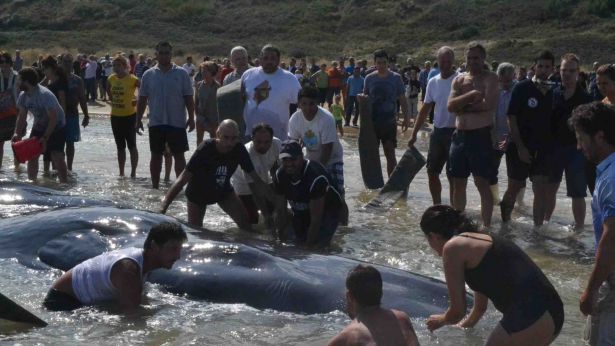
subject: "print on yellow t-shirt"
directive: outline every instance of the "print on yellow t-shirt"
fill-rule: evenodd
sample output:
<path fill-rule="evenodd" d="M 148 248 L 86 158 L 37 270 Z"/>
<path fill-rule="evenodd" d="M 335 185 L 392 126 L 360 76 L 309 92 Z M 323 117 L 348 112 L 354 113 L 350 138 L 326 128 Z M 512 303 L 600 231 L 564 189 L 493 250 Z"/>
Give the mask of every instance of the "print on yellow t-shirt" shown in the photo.
<path fill-rule="evenodd" d="M 135 105 L 133 101 L 135 97 L 135 91 L 138 85 L 138 78 L 131 74 L 129 74 L 122 78 L 118 78 L 117 74 L 112 74 L 108 79 L 110 90 L 112 96 L 111 109 L 111 116 L 129 116 L 136 113 Z"/>

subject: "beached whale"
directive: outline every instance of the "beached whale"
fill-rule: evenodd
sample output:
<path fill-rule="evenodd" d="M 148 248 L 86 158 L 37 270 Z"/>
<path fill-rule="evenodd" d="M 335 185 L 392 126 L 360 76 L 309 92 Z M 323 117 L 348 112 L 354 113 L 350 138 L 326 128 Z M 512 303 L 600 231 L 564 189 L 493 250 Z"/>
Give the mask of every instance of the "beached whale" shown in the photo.
<path fill-rule="evenodd" d="M 191 229 L 184 225 L 188 234 L 188 241 L 180 259 L 170 271 L 158 270 L 151 273 L 147 281 L 164 286 L 168 291 L 207 301 L 225 303 L 243 303 L 257 308 L 311 314 L 345 309 L 345 278 L 349 270 L 361 262 L 340 256 L 316 254 L 292 247 L 254 239 L 237 239 L 219 232 Z M 0 219 L 0 258 L 17 258 L 20 263 L 29 267 L 44 270 L 50 267 L 66 270 L 87 259 L 109 250 L 133 246 L 141 247 L 150 226 L 163 221 L 178 221 L 170 217 L 139 210 L 96 206 L 58 208 L 33 214 Z M 447 289 L 444 282 L 386 266 L 374 265 L 382 274 L 384 283 L 383 306 L 401 309 L 416 318 L 445 311 L 448 305 Z M 15 194 L 19 193 L 19 186 L 13 185 Z M 28 185 L 27 189 L 38 189 Z M 60 199 L 67 197 L 59 194 Z"/>
<path fill-rule="evenodd" d="M 1 218 L 45 210 L 53 208 L 64 207 L 101 206 L 120 206 L 119 204 L 111 201 L 103 200 L 96 200 L 77 195 L 73 195 L 52 189 L 29 184 L 5 180 L 0 180 L 0 218 Z"/>

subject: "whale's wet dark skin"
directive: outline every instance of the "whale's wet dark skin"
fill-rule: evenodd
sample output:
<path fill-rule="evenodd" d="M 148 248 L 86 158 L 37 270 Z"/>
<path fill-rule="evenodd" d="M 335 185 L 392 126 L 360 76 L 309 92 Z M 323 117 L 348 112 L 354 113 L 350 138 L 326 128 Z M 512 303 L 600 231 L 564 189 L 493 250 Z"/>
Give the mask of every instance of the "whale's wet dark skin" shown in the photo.
<path fill-rule="evenodd" d="M 150 274 L 147 281 L 160 285 L 170 292 L 186 295 L 190 298 L 223 303 L 242 303 L 256 308 L 309 314 L 322 313 L 345 309 L 345 277 L 350 269 L 362 262 L 339 256 L 310 253 L 294 247 L 270 243 L 260 240 L 231 237 L 219 232 L 192 229 L 184 226 L 189 235 L 180 260 L 176 262 L 172 270 L 157 270 Z M 9 193 L 16 203 L 39 206 L 40 212 L 0 219 L 0 258 L 16 258 L 22 265 L 39 270 L 47 270 L 51 267 L 66 270 L 87 259 L 107 251 L 134 246 L 140 248 L 150 227 L 162 221 L 178 221 L 170 217 L 144 211 L 116 207 L 109 203 L 90 200 L 24 184 L 2 185 L 0 197 Z M 399 309 L 414 317 L 424 317 L 445 311 L 448 306 L 447 287 L 440 281 L 387 266 L 375 265 L 382 275 L 384 284 L 383 306 Z M 11 206 L 10 198 L 5 198 L 0 205 L 0 216 Z"/>

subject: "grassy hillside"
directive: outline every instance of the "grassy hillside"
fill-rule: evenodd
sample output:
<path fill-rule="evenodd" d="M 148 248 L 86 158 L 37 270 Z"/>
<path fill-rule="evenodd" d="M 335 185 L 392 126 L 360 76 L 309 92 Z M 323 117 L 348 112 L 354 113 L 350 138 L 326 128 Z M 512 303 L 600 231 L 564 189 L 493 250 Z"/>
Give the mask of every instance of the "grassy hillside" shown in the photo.
<path fill-rule="evenodd" d="M 180 55 L 186 54 L 222 56 L 234 45 L 243 44 L 254 55 L 264 43 L 271 42 L 280 46 L 286 55 L 306 55 L 329 59 L 343 55 L 366 56 L 375 49 L 383 47 L 403 58 L 411 56 L 421 60 L 432 58 L 435 48 L 445 43 L 461 50 L 469 40 L 479 40 L 488 46 L 490 60 L 527 63 L 539 49 L 548 48 L 559 54 L 570 51 L 580 54 L 585 63 L 596 60 L 615 62 L 615 0 L 329 0 L 311 1 L 289 0 L 155 0 L 128 1 L 124 0 L 5 0 L 0 3 L 0 48 L 56 52 L 68 49 L 74 52 L 97 53 L 132 50 L 150 52 L 157 41 L 164 39 L 171 41 Z"/>

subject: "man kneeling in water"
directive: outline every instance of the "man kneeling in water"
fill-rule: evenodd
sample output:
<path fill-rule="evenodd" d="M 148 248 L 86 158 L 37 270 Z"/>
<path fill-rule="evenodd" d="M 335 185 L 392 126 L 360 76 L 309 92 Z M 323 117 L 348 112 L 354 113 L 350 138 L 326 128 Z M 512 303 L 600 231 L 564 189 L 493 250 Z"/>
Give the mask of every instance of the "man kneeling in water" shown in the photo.
<path fill-rule="evenodd" d="M 382 279 L 378 270 L 371 266 L 359 265 L 348 273 L 346 281 L 347 293 L 347 313 L 354 320 L 343 331 L 330 341 L 329 346 L 345 345 L 420 345 L 407 314 L 401 311 L 380 308 L 380 303 L 382 295 Z"/>
<path fill-rule="evenodd" d="M 65 273 L 54 282 L 43 303 L 46 308 L 53 311 L 68 311 L 87 305 L 91 305 L 115 301 L 123 312 L 132 312 L 140 305 L 143 288 L 143 284 L 148 273 L 159 268 L 171 269 L 175 261 L 179 259 L 182 245 L 187 239 L 186 233 L 179 224 L 164 222 L 152 227 L 144 243 L 143 249 L 135 248 L 129 248 L 108 252 L 82 262 Z"/>

